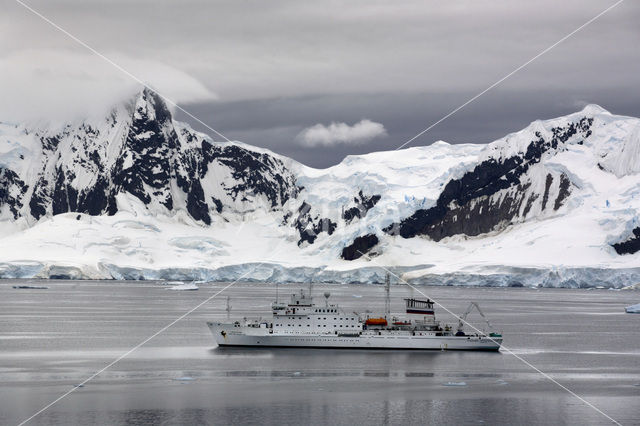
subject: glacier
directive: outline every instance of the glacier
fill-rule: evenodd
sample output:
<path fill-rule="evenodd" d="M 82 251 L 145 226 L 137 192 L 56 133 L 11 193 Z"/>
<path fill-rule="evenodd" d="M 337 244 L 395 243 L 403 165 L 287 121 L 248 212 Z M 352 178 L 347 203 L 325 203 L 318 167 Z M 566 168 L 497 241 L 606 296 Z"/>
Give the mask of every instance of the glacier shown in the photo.
<path fill-rule="evenodd" d="M 441 141 L 425 146 L 348 157 L 328 169 L 314 169 L 279 154 L 239 142 L 219 142 L 175 120 L 161 98 L 147 90 L 118 106 L 106 117 L 96 117 L 72 123 L 0 124 L 0 278 L 62 278 L 75 279 L 247 281 L 271 282 L 382 283 L 387 268 L 412 284 L 532 287 L 632 287 L 640 282 L 640 119 L 612 114 L 595 104 L 563 117 L 535 121 L 525 128 L 489 144 L 451 144 Z"/>

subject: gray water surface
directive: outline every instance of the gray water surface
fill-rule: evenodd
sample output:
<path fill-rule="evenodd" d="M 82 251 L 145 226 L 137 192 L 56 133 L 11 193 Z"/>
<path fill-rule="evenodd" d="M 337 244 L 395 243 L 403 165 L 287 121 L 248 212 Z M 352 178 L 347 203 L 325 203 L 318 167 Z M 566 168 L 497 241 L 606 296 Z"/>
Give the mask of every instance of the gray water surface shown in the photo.
<path fill-rule="evenodd" d="M 289 349 L 218 349 L 204 322 L 225 317 L 226 295 L 231 297 L 232 317 L 268 315 L 275 292 L 273 285 L 238 283 L 83 386 L 73 387 L 225 286 L 221 283 L 204 285 L 197 291 L 171 291 L 156 282 L 38 281 L 49 289 L 12 289 L 25 281 L 0 281 L 0 425 L 18 424 L 67 391 L 77 389 L 28 423 L 36 425 L 141 424 L 436 424 L 454 425 L 472 424 L 609 424 L 606 418 L 505 350 L 498 353 Z M 553 289 L 422 287 L 424 291 L 457 314 L 463 312 L 469 300 L 478 301 L 496 329 L 503 332 L 505 346 L 624 425 L 640 424 L 640 315 L 624 314 L 623 307 L 640 301 L 640 292 Z M 347 311 L 383 310 L 383 287 L 359 285 L 315 285 L 318 300 L 325 290 Z M 393 286 L 393 309 L 402 311 L 402 297 L 412 294 L 407 287 Z M 281 284 L 279 291 L 282 298 L 299 287 Z M 442 308 L 436 310 L 439 320 L 455 322 Z M 468 319 L 484 328 L 481 318 L 474 313 Z"/>

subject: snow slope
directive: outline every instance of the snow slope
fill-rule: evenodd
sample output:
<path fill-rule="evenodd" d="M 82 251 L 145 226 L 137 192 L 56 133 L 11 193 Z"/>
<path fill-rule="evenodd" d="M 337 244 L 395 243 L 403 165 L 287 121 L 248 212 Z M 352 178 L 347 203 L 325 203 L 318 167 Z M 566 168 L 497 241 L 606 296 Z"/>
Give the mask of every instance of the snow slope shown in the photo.
<path fill-rule="evenodd" d="M 68 124 L 0 125 L 0 277 L 139 278 L 278 281 L 380 282 L 387 266 L 414 283 L 591 287 L 601 285 L 618 288 L 640 283 L 640 222 L 640 119 L 613 115 L 594 104 L 566 117 L 534 122 L 526 128 L 487 145 L 434 143 L 428 146 L 349 157 L 328 169 L 313 169 L 270 151 L 235 142 L 220 143 L 174 120 L 159 98 L 145 90 L 137 98 L 115 108 L 109 117 Z"/>

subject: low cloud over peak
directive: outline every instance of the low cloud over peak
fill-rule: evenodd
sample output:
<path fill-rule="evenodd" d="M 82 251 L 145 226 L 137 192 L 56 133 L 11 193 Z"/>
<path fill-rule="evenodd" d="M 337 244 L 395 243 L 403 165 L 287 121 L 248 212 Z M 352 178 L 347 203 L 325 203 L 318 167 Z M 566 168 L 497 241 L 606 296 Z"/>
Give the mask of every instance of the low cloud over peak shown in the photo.
<path fill-rule="evenodd" d="M 141 89 L 141 84 L 92 53 L 77 53 L 67 50 L 27 50 L 0 56 L 0 91 L 2 98 L 0 105 L 0 121 L 22 122 L 37 119 L 59 120 L 64 122 L 93 115 L 102 116 L 117 103 L 127 99 Z M 183 71 L 158 61 L 134 58 L 123 54 L 112 53 L 107 55 L 129 72 L 149 84 L 155 91 L 178 103 L 215 101 L 218 97 L 200 81 Z"/>
<path fill-rule="evenodd" d="M 319 123 L 307 128 L 303 130 L 297 135 L 296 140 L 301 144 L 308 147 L 323 146 L 348 145 L 360 145 L 379 137 L 386 136 L 387 134 L 385 127 L 380 123 L 375 122 L 368 119 L 363 119 L 351 126 L 343 122 L 333 122 L 327 126 Z"/>

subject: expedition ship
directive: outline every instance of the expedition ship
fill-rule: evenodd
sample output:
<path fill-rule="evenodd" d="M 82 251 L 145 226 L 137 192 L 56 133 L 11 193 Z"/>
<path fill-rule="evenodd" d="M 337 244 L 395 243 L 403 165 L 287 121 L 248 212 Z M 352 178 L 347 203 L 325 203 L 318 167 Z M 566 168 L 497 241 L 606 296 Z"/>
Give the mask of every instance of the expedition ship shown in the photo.
<path fill-rule="evenodd" d="M 468 350 L 498 351 L 502 342 L 502 336 L 497 333 L 466 333 L 463 329 L 464 320 L 474 306 L 484 319 L 484 315 L 474 301 L 461 317 L 457 327 L 442 324 L 435 319 L 434 301 L 411 298 L 405 299 L 406 315 L 402 317 L 390 316 L 389 282 L 387 278 L 385 308 L 385 315 L 360 314 L 344 312 L 338 305 L 329 303 L 330 294 L 326 291 L 324 305 L 314 304 L 310 289 L 306 293 L 302 288 L 298 293 L 291 295 L 290 303 L 273 302 L 272 307 L 273 317 L 269 320 L 258 319 L 252 320 L 244 319 L 231 322 L 206 322 L 209 328 L 219 346 L 266 347 L 343 348 L 368 349 Z M 490 329 L 490 323 L 485 319 Z"/>

